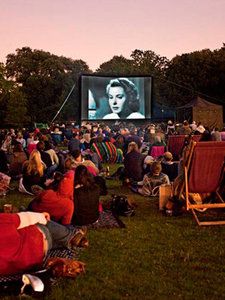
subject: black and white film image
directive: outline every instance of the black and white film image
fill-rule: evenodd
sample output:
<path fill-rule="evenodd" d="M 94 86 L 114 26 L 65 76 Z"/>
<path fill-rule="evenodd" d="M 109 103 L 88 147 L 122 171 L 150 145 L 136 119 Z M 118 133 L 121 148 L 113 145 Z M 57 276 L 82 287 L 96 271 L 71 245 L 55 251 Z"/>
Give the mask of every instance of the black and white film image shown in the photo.
<path fill-rule="evenodd" d="M 100 119 L 106 120 L 127 119 L 145 119 L 146 117 L 145 107 L 146 97 L 146 93 L 145 89 L 146 83 L 146 77 L 111 77 L 91 76 L 83 80 L 82 87 L 82 101 L 83 103 L 87 102 L 87 119 L 91 120 Z M 149 94 L 151 89 L 149 87 Z M 86 97 L 87 101 L 84 101 Z M 150 83 L 147 82 L 149 86 Z M 83 112 L 85 110 L 83 107 Z M 150 95 L 148 98 L 150 99 Z"/>

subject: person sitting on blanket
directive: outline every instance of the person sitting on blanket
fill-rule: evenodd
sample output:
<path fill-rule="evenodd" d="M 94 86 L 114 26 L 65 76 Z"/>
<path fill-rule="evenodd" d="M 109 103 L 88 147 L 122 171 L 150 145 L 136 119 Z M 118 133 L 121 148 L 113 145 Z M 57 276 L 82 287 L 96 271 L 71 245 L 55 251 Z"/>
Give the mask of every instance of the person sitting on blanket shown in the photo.
<path fill-rule="evenodd" d="M 166 152 L 163 154 L 163 158 L 161 163 L 162 165 L 162 172 L 166 174 L 169 178 L 172 183 L 177 176 L 178 174 L 178 163 L 173 162 L 173 157 L 171 152 Z"/>
<path fill-rule="evenodd" d="M 165 174 L 161 172 L 162 170 L 162 168 L 161 163 L 157 162 L 153 162 L 151 165 L 150 169 L 150 173 L 144 175 L 143 181 L 136 183 L 139 185 L 136 187 L 134 186 L 130 188 L 135 192 L 139 192 L 138 193 L 144 196 L 152 196 L 156 194 L 155 192 L 156 188 L 163 184 L 170 184 L 170 182 L 169 177 Z M 140 186 L 142 187 L 137 187 Z"/>
<path fill-rule="evenodd" d="M 59 223 L 63 225 L 70 225 L 74 209 L 73 196 L 73 190 L 74 172 L 70 171 L 64 175 L 58 172 L 54 174 L 55 180 L 48 186 L 46 190 L 41 191 L 29 204 L 28 209 L 35 212 L 40 212 L 47 211 L 51 216 L 52 220 Z"/>
<path fill-rule="evenodd" d="M 36 146 L 36 149 L 40 152 L 41 158 L 46 167 L 45 172 L 45 176 L 48 178 L 52 178 L 52 177 L 58 166 L 58 165 L 59 164 L 55 163 L 55 159 L 53 162 L 52 153 L 51 154 L 48 152 L 49 148 L 46 152 L 45 146 L 45 142 L 43 141 L 39 141 Z M 49 144 L 48 144 L 49 146 L 51 145 Z M 56 153 L 55 154 L 57 157 Z"/>
<path fill-rule="evenodd" d="M 51 219 L 49 213 L 20 212 L 18 213 L 0 213 L 0 275 L 13 275 L 33 270 L 36 268 L 41 268 L 48 251 L 51 249 L 66 247 L 71 249 L 82 246 L 87 246 L 88 242 L 85 236 L 87 231 L 81 228 L 74 233 L 74 230 L 49 220 Z"/>
<path fill-rule="evenodd" d="M 99 171 L 95 164 L 90 160 L 84 160 L 84 158 L 83 158 L 80 150 L 74 150 L 71 155 L 73 160 L 73 168 L 75 168 L 80 165 L 83 165 L 87 167 L 90 173 L 91 173 L 95 176 L 99 174 Z"/>
<path fill-rule="evenodd" d="M 121 149 L 117 149 L 115 145 L 112 142 L 104 140 L 104 138 L 102 134 L 99 134 L 93 141 L 91 144 L 90 149 L 92 152 L 97 153 L 98 156 L 101 162 L 106 162 L 113 163 L 118 162 L 118 163 L 122 162 L 123 154 L 122 150 Z"/>
<path fill-rule="evenodd" d="M 30 155 L 29 160 L 24 162 L 22 169 L 22 172 L 23 184 L 25 188 L 28 192 L 33 193 L 33 186 L 37 185 L 41 187 L 41 188 L 45 188 L 46 186 L 45 185 L 46 177 L 44 174 L 46 167 L 41 158 L 40 152 L 34 149 Z"/>
<path fill-rule="evenodd" d="M 24 163 L 28 158 L 23 148 L 22 144 L 18 142 L 18 143 L 14 145 L 12 158 L 10 159 L 10 163 L 9 168 L 10 176 L 16 179 L 20 178 L 22 175 L 22 168 Z"/>
<path fill-rule="evenodd" d="M 72 219 L 72 224 L 77 225 L 84 225 L 91 224 L 97 221 L 99 217 L 99 210 L 102 211 L 101 205 L 99 205 L 100 191 L 99 186 L 95 183 L 94 178 L 92 175 L 84 165 L 79 165 L 76 169 L 74 179 L 74 213 Z"/>
<path fill-rule="evenodd" d="M 145 156 L 139 152 L 138 146 L 135 142 L 131 142 L 128 146 L 128 150 L 127 153 L 124 158 L 124 177 L 125 181 L 127 179 L 132 182 L 133 181 L 141 181 L 143 178 L 143 168 Z"/>
<path fill-rule="evenodd" d="M 158 136 L 155 136 L 153 144 L 151 144 L 149 148 L 148 155 L 152 155 L 152 148 L 155 146 L 160 147 L 158 146 L 163 146 L 164 148 L 164 152 L 166 148 L 166 145 L 164 141 L 162 140 L 161 136 L 157 135 Z"/>

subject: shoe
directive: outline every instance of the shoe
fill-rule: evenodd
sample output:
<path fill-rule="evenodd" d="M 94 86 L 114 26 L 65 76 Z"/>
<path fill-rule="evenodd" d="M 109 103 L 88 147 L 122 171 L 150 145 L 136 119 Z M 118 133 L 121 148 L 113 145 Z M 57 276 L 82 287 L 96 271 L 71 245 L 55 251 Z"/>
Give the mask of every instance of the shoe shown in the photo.
<path fill-rule="evenodd" d="M 82 228 L 77 230 L 75 234 L 72 238 L 69 243 L 69 247 L 73 248 L 71 249 L 78 247 L 88 247 L 89 244 L 87 239 L 86 236 L 87 232 L 87 228 L 85 227 Z"/>
<path fill-rule="evenodd" d="M 89 246 L 89 243 L 86 237 L 83 237 L 80 242 L 79 245 L 79 247 L 86 248 L 90 247 Z"/>

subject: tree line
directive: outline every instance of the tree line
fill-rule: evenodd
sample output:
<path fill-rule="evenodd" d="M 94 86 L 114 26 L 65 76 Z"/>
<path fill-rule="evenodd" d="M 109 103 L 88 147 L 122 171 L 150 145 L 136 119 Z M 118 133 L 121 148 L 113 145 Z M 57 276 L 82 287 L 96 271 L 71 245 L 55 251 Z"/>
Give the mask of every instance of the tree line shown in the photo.
<path fill-rule="evenodd" d="M 72 93 L 69 100 L 56 120 L 75 120 L 79 119 L 80 106 L 79 91 L 79 78 L 82 73 L 91 74 L 93 72 L 84 60 L 75 60 L 61 56 L 57 56 L 48 52 L 41 50 L 33 50 L 27 46 L 17 50 L 15 54 L 7 54 L 6 64 L 0 63 L 0 116 L 1 124 L 18 126 L 32 122 L 50 122 L 59 109 L 74 83 L 75 87 Z M 170 60 L 165 57 L 161 56 L 150 50 L 144 51 L 136 49 L 131 54 L 129 59 L 122 56 L 115 56 L 110 60 L 101 64 L 95 73 L 101 75 L 114 75 L 118 76 L 141 75 L 152 75 L 154 80 L 153 97 L 153 101 L 164 107 L 176 108 L 187 103 L 198 95 L 212 102 L 222 104 L 225 108 L 225 43 L 221 48 L 212 51 L 208 49 L 197 51 L 176 56 Z"/>

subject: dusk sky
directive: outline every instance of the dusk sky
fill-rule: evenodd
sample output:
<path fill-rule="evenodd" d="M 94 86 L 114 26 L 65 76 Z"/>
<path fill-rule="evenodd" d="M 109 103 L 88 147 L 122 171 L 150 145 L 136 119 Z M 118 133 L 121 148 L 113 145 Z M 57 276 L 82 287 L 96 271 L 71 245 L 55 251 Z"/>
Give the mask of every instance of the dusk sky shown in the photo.
<path fill-rule="evenodd" d="M 92 70 L 98 68 L 100 64 L 109 60 L 115 55 L 122 55 L 128 58 L 134 49 L 147 50 L 152 50 L 161 56 L 165 56 L 170 59 L 177 54 L 187 53 L 208 48 L 212 50 L 221 48 L 225 39 L 225 0 L 112 0 L 0 0 L 0 61 L 5 62 L 7 54 L 14 53 L 17 48 L 28 46 L 33 49 L 41 49 L 57 55 L 84 60 Z"/>

